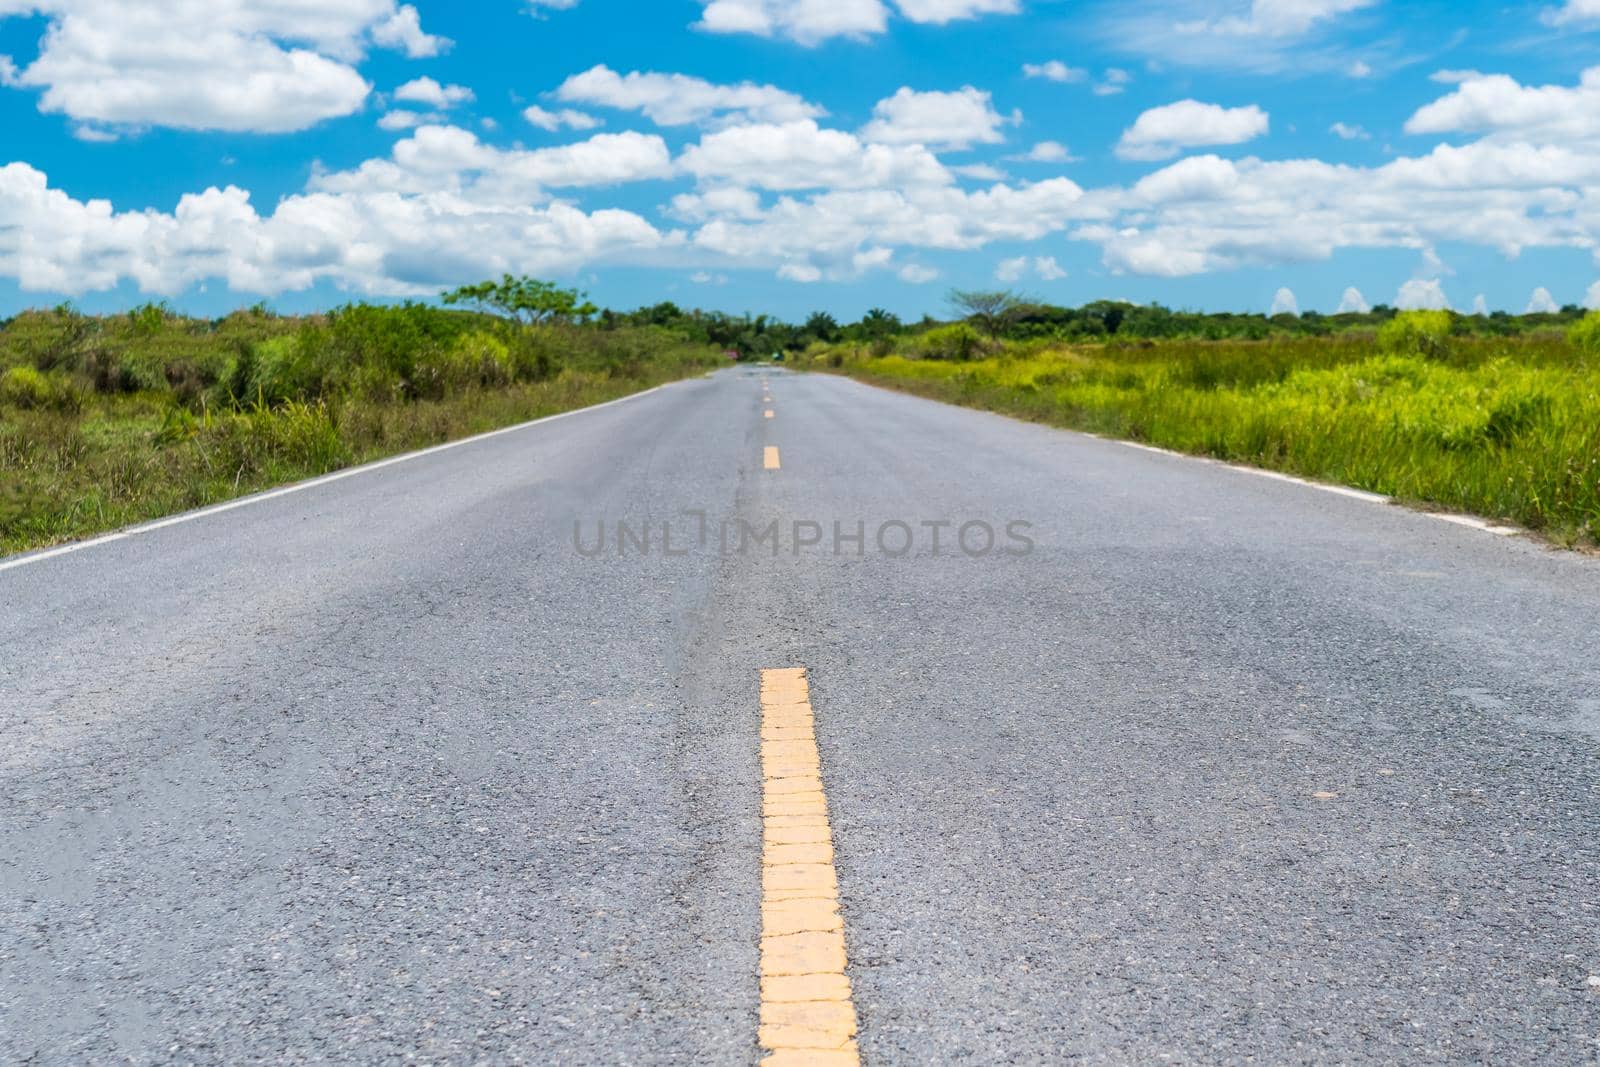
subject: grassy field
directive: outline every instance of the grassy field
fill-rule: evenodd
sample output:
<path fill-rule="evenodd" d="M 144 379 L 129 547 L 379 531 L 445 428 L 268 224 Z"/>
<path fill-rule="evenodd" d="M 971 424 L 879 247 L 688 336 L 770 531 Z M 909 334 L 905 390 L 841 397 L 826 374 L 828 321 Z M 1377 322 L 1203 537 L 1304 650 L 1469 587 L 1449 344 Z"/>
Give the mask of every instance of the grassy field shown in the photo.
<path fill-rule="evenodd" d="M 26 550 L 205 505 L 365 461 L 621 396 L 725 363 L 715 348 L 654 328 L 522 324 L 486 315 L 418 306 L 392 308 L 356 305 L 322 317 L 282 318 L 261 311 L 241 312 L 220 321 L 187 319 L 152 306 L 125 315 L 89 317 L 65 309 L 21 314 L 0 328 L 0 554 Z"/>
<path fill-rule="evenodd" d="M 1515 522 L 1568 547 L 1600 542 L 1600 353 L 1593 345 L 1595 323 L 1504 338 L 1453 334 L 1449 319 L 1403 316 L 1380 333 L 1220 342 L 1189 340 L 1092 344 L 993 342 L 959 326 L 868 348 L 850 345 L 814 346 L 800 364 L 950 402 L 1367 489 L 1410 502 Z"/>

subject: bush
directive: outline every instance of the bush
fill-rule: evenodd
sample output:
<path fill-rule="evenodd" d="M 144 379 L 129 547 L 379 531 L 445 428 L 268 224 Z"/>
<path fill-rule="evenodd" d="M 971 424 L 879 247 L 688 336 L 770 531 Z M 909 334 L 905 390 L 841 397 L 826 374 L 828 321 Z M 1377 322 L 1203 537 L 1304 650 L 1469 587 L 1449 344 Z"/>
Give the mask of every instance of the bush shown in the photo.
<path fill-rule="evenodd" d="M 412 380 L 413 391 L 420 397 L 439 399 L 469 388 L 505 386 L 515 378 L 515 370 L 508 347 L 491 334 L 480 330 L 458 336 L 449 348 L 425 347 L 417 357 Z"/>
<path fill-rule="evenodd" d="M 1575 347 L 1588 352 L 1600 352 L 1600 311 L 1590 311 L 1580 320 L 1572 324 L 1568 331 L 1568 339 Z"/>
<path fill-rule="evenodd" d="M 1404 355 L 1419 355 L 1436 359 L 1449 354 L 1448 341 L 1454 326 L 1453 315 L 1447 311 L 1419 311 L 1402 312 L 1379 329 L 1377 337 L 1379 349 L 1389 354 Z"/>
<path fill-rule="evenodd" d="M 11 368 L 0 375 L 0 403 L 26 409 L 76 411 L 81 407 L 82 400 L 77 390 L 68 380 L 44 374 L 30 366 L 23 365 Z"/>
<path fill-rule="evenodd" d="M 231 389 L 238 402 L 244 405 L 263 403 L 269 405 L 321 395 L 328 366 L 324 357 L 327 346 L 326 332 L 316 327 L 308 327 L 297 334 L 278 337 L 247 346 L 236 365 Z"/>
<path fill-rule="evenodd" d="M 929 330 L 912 340 L 913 354 L 925 359 L 964 361 L 980 358 L 988 354 L 990 345 L 971 325 L 961 322 Z"/>

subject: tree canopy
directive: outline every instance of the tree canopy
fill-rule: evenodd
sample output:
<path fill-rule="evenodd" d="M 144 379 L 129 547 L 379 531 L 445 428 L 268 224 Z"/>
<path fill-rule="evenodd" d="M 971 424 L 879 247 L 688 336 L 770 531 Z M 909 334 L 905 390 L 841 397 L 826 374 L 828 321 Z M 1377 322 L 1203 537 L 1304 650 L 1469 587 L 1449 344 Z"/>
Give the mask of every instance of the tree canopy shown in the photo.
<path fill-rule="evenodd" d="M 528 324 L 582 321 L 599 311 L 581 291 L 559 287 L 553 283 L 525 276 L 518 277 L 507 274 L 498 282 L 490 281 L 464 286 L 442 294 L 441 300 L 447 305 L 468 304 L 486 312 L 512 318 Z"/>

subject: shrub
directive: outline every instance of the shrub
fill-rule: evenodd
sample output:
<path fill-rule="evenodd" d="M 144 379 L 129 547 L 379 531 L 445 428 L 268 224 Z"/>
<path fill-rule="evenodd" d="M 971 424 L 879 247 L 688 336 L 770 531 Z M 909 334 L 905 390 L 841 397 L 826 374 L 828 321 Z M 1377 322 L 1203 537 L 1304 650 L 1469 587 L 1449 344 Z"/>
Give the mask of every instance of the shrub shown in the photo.
<path fill-rule="evenodd" d="M 1568 339 L 1575 347 L 1588 352 L 1600 352 L 1600 311 L 1590 311 L 1583 318 L 1572 324 L 1568 331 Z"/>
<path fill-rule="evenodd" d="M 458 336 L 448 348 L 432 346 L 426 347 L 417 356 L 412 379 L 413 390 L 419 396 L 436 399 L 474 387 L 505 386 L 514 379 L 515 369 L 507 346 L 491 334 L 480 330 Z"/>
<path fill-rule="evenodd" d="M 964 322 L 930 329 L 913 340 L 913 353 L 925 359 L 965 361 L 980 358 L 988 353 L 989 345 L 976 329 Z"/>
<path fill-rule="evenodd" d="M 11 368 L 0 375 L 0 403 L 27 409 L 75 411 L 81 407 L 82 401 L 77 389 L 66 379 L 44 374 L 30 366 L 22 365 Z"/>
<path fill-rule="evenodd" d="M 1379 329 L 1377 339 L 1380 350 L 1395 355 L 1420 355 L 1433 358 L 1445 356 L 1449 352 L 1448 341 L 1453 329 L 1453 315 L 1447 311 L 1419 311 L 1403 311 Z"/>

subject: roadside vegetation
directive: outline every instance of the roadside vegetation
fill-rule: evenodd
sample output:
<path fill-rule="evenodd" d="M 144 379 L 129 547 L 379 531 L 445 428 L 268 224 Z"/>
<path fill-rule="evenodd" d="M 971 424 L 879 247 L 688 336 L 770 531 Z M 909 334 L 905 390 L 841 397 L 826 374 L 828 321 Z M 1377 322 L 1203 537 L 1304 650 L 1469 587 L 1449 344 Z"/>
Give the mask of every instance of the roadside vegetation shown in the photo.
<path fill-rule="evenodd" d="M 1572 308 L 1550 315 L 1473 317 L 1438 311 L 1329 316 L 1197 316 L 1109 303 L 1076 310 L 1041 308 L 1006 294 L 953 294 L 957 320 L 872 335 L 860 326 L 807 348 L 798 364 L 959 404 L 1376 491 L 1402 500 L 1514 522 L 1570 547 L 1600 543 L 1600 314 Z"/>
<path fill-rule="evenodd" d="M 613 321 L 601 325 L 580 294 L 528 279 L 509 279 L 448 294 L 445 307 L 350 305 L 324 315 L 283 318 L 259 306 L 215 321 L 183 317 L 156 303 L 120 315 L 88 316 L 67 307 L 22 313 L 0 326 L 0 555 L 85 536 L 392 454 L 621 396 L 727 362 L 706 331 Z"/>
<path fill-rule="evenodd" d="M 800 323 L 683 309 L 667 302 L 629 312 L 595 308 L 578 292 L 533 279 L 509 277 L 444 293 L 438 304 L 351 305 L 320 315 L 286 318 L 259 306 L 216 320 L 188 319 L 157 303 L 119 315 L 87 316 L 67 307 L 26 312 L 0 325 L 0 554 L 83 536 L 403 451 L 616 397 L 740 359 L 785 357 L 800 368 L 838 373 L 956 403 L 1373 490 L 1413 502 L 1515 522 L 1568 546 L 1600 543 L 1600 317 L 1572 306 L 1550 314 L 1470 316 L 1380 308 L 1341 316 L 1201 314 L 1105 301 L 1074 308 L 1053 307 L 1005 291 L 951 293 L 952 316 L 909 323 L 877 308 L 851 324 L 819 311 Z"/>

